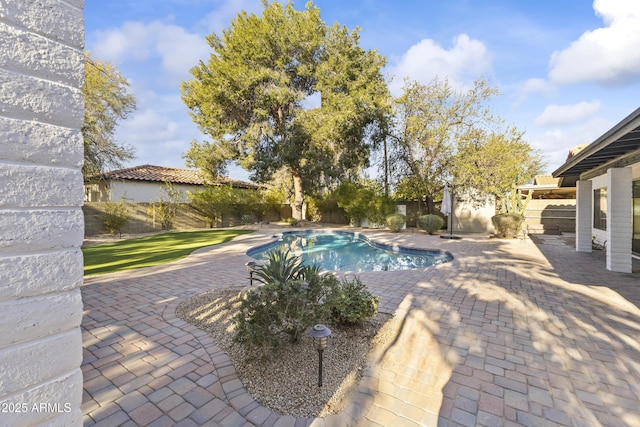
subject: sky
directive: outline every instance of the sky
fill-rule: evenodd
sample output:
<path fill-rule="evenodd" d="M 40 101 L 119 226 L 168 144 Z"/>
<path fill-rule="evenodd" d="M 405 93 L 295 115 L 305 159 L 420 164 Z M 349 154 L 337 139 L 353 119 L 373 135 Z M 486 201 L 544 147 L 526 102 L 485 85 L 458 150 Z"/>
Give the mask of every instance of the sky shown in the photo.
<path fill-rule="evenodd" d="M 383 71 L 393 95 L 399 96 L 405 77 L 427 84 L 435 78 L 446 78 L 459 90 L 469 89 L 476 78 L 485 78 L 502 94 L 491 100 L 490 107 L 509 124 L 524 132 L 524 139 L 542 153 L 547 163 L 546 173 L 551 173 L 565 162 L 569 150 L 576 145 L 591 143 L 640 106 L 640 12 L 640 0 L 451 0 L 442 1 L 424 0 L 315 0 L 326 24 L 338 23 L 350 29 L 360 28 L 360 46 L 366 49 L 374 49 L 386 57 L 387 63 Z M 137 110 L 119 126 L 116 139 L 134 146 L 136 157 L 125 166 L 148 164 L 182 168 L 186 166 L 182 156 L 193 140 L 207 140 L 192 121 L 180 95 L 180 83 L 191 78 L 189 70 L 201 60 L 206 62 L 212 51 L 204 39 L 209 33 L 221 34 L 240 10 L 261 15 L 263 3 L 259 0 L 86 0 L 85 5 L 86 48 L 100 59 L 114 64 L 128 80 L 137 102 Z M 231 166 L 229 177 L 248 180 L 247 171 Z M 295 9 L 303 9 L 306 1 L 295 0 Z"/>

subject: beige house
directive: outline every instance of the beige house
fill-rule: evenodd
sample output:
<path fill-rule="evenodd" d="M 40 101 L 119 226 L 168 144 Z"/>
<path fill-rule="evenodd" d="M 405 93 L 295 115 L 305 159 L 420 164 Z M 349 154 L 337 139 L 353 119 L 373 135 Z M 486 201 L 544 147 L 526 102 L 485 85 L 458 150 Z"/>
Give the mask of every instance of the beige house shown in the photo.
<path fill-rule="evenodd" d="M 150 165 L 142 165 L 129 168 L 116 170 L 103 173 L 97 176 L 89 177 L 84 186 L 85 191 L 84 202 L 104 202 L 125 200 L 127 202 L 137 202 L 146 203 L 166 197 L 165 188 L 165 183 L 169 182 L 184 195 L 184 200 L 187 200 L 187 192 L 199 191 L 207 183 L 200 170 L 173 168 Z M 234 188 L 255 189 L 259 187 L 255 184 L 248 182 L 226 178 L 218 178 L 214 185 L 226 185 L 231 184 Z"/>
<path fill-rule="evenodd" d="M 561 187 L 576 187 L 576 251 L 590 252 L 594 242 L 606 248 L 606 266 L 608 270 L 630 273 L 632 269 L 632 257 L 640 253 L 640 107 L 603 135 L 568 159 L 564 165 L 554 171 L 553 176 L 561 179 Z"/>

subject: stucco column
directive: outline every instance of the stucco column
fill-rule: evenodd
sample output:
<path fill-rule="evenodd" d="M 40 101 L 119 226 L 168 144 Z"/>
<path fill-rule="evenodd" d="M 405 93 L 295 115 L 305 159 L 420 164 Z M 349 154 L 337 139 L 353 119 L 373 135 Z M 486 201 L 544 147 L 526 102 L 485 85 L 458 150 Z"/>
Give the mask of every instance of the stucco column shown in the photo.
<path fill-rule="evenodd" d="M 607 171 L 607 224 L 606 265 L 609 270 L 618 272 L 631 273 L 632 269 L 632 172 L 631 168 L 612 168 Z"/>
<path fill-rule="evenodd" d="M 583 252 L 592 252 L 592 234 L 593 210 L 592 181 L 577 181 L 576 196 L 576 251 Z"/>
<path fill-rule="evenodd" d="M 1 0 L 0 8 L 0 159 L 0 426 L 82 426 L 82 338 L 80 326 L 83 311 L 80 287 L 83 280 L 82 242 L 83 238 L 83 179 L 81 171 L 83 156 L 82 126 L 84 117 L 82 87 L 84 76 L 83 48 L 84 44 L 83 0 L 49 0 L 43 1 Z"/>

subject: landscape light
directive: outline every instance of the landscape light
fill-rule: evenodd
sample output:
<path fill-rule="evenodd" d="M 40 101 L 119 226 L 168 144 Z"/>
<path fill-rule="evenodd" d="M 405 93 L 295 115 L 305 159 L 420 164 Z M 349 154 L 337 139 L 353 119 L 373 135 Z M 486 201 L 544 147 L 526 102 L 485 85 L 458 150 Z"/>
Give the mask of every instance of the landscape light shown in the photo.
<path fill-rule="evenodd" d="M 323 373 L 322 375 L 323 359 L 323 352 L 326 348 L 328 343 L 328 338 L 331 334 L 331 330 L 324 325 L 318 324 L 313 326 L 309 332 L 309 335 L 313 338 L 315 346 L 318 351 L 319 357 L 318 387 L 322 387 Z"/>

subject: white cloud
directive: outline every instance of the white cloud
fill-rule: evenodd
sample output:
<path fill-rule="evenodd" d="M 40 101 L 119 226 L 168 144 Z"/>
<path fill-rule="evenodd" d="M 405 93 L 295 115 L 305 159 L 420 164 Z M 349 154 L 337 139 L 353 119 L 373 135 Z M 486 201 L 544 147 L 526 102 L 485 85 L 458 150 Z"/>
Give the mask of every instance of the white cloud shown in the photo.
<path fill-rule="evenodd" d="M 596 101 L 588 102 L 584 101 L 576 104 L 566 105 L 558 105 L 554 104 L 548 105 L 542 113 L 535 120 L 535 124 L 539 126 L 558 125 L 571 123 L 579 121 L 591 116 L 600 109 L 601 105 L 600 101 Z"/>
<path fill-rule="evenodd" d="M 405 77 L 426 84 L 436 77 L 443 78 L 448 78 L 451 84 L 458 87 L 463 87 L 484 74 L 491 72 L 491 56 L 484 44 L 480 41 L 469 38 L 467 34 L 460 34 L 453 39 L 453 46 L 448 50 L 431 39 L 424 39 L 411 47 L 401 56 L 395 65 L 390 66 L 390 72 L 395 76 L 391 86 L 392 93 L 398 93 L 403 85 Z"/>
<path fill-rule="evenodd" d="M 547 95 L 551 95 L 555 93 L 556 89 L 555 85 L 544 79 L 538 78 L 531 78 L 521 83 L 517 83 L 515 90 L 515 99 L 516 97 L 515 105 L 520 106 L 528 99 L 531 94 L 542 93 Z"/>
<path fill-rule="evenodd" d="M 213 11 L 205 16 L 202 22 L 207 29 L 209 33 L 214 33 L 221 35 L 222 29 L 229 27 L 232 19 L 241 11 L 245 11 L 249 14 L 253 13 L 260 15 L 263 9 L 261 2 L 254 0 L 226 0 Z"/>
<path fill-rule="evenodd" d="M 554 52 L 550 61 L 549 77 L 552 81 L 563 84 L 591 81 L 607 85 L 618 85 L 640 79 L 640 15 L 640 3 L 636 0 L 595 0 L 593 6 L 596 14 L 602 17 L 605 26 L 585 33 L 563 50 Z"/>
<path fill-rule="evenodd" d="M 110 62 L 120 63 L 126 61 L 143 62 L 155 57 L 159 58 L 163 70 L 172 76 L 181 79 L 189 78 L 188 70 L 197 64 L 200 59 L 208 59 L 210 48 L 203 36 L 191 33 L 181 27 L 157 21 L 148 23 L 136 22 L 126 22 L 119 28 L 97 33 L 97 39 L 94 45 L 97 56 Z"/>
<path fill-rule="evenodd" d="M 593 142 L 612 126 L 612 122 L 601 117 L 593 117 L 593 118 L 571 125 L 560 126 L 546 131 L 540 134 L 528 134 L 528 139 L 533 147 L 541 151 L 548 160 L 547 172 L 551 173 L 564 163 L 570 150 L 577 145 L 582 144 L 589 144 Z"/>

